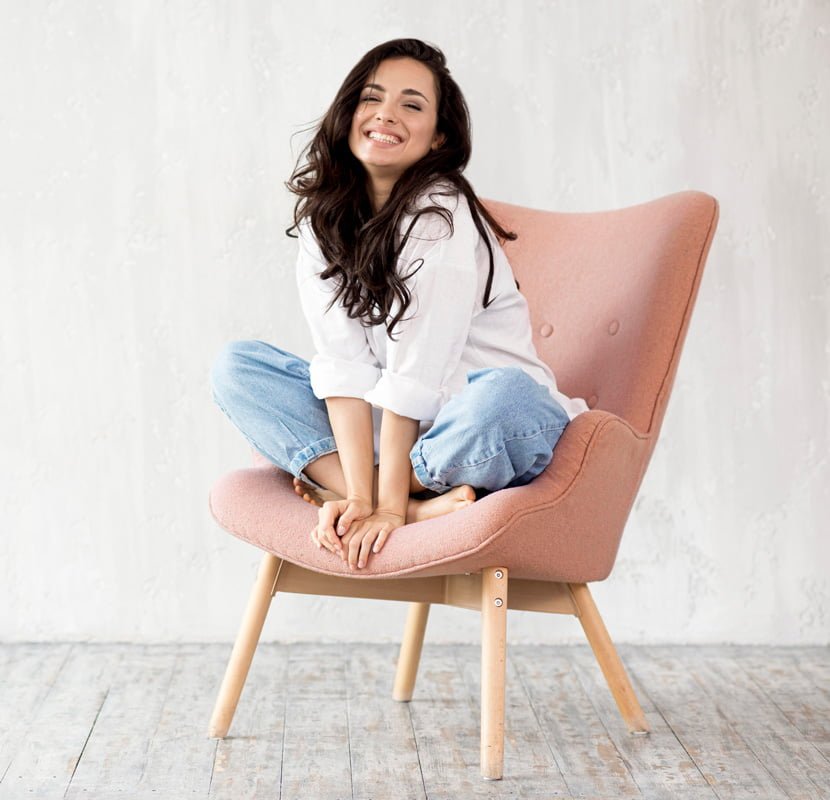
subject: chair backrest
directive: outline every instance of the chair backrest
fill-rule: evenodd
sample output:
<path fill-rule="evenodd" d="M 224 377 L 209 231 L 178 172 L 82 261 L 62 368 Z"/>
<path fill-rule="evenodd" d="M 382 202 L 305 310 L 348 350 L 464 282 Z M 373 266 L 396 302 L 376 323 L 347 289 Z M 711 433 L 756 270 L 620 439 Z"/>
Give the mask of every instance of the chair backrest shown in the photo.
<path fill-rule="evenodd" d="M 622 418 L 640 432 L 657 438 L 670 394 L 708 251 L 717 225 L 720 206 L 715 198 L 700 191 L 683 191 L 641 204 L 617 210 L 581 213 L 542 211 L 485 199 L 481 200 L 505 228 L 517 232 L 518 240 L 505 242 L 504 249 L 529 306 L 534 341 L 538 354 L 553 369 L 561 392 L 586 399 L 590 408 L 605 409 Z"/>

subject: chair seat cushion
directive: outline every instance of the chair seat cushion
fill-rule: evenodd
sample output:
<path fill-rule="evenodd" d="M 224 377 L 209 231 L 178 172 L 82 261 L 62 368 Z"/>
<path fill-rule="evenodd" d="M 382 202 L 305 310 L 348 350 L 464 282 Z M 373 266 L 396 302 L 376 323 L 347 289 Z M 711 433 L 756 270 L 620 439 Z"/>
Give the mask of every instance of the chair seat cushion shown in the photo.
<path fill-rule="evenodd" d="M 404 526 L 393 532 L 379 554 L 372 553 L 365 568 L 353 570 L 336 555 L 314 545 L 309 535 L 318 520 L 318 509 L 295 494 L 292 475 L 257 455 L 257 466 L 230 472 L 215 483 L 210 494 L 211 514 L 226 531 L 276 556 L 318 572 L 361 579 L 472 573 L 490 565 L 506 567 L 512 577 L 577 582 L 603 580 L 611 571 L 626 517 L 639 484 L 636 461 L 644 457 L 648 439 L 637 434 L 628 424 L 608 412 L 595 410 L 578 415 L 568 426 L 556 446 L 553 459 L 544 472 L 525 486 L 498 490 L 455 512 Z M 589 505 L 602 495 L 603 505 L 593 510 Z M 621 476 L 615 487 L 614 475 Z"/>

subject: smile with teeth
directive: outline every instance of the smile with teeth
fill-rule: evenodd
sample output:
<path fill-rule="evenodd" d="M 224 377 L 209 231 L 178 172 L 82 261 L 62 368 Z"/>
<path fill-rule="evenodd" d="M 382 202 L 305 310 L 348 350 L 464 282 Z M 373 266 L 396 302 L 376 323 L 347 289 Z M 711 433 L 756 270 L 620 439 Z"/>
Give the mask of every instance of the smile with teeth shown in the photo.
<path fill-rule="evenodd" d="M 391 144 L 397 144 L 402 141 L 398 137 L 381 134 L 374 131 L 371 131 L 367 134 L 368 138 L 379 141 Z"/>

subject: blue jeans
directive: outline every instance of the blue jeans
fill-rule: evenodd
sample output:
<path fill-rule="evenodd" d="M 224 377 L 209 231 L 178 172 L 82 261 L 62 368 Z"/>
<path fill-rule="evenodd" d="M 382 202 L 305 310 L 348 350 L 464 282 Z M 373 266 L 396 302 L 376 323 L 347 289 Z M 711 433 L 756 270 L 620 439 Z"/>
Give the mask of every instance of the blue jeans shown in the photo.
<path fill-rule="evenodd" d="M 414 473 L 424 487 L 440 495 L 461 484 L 470 484 L 481 495 L 504 488 L 525 485 L 542 472 L 552 459 L 553 449 L 569 421 L 567 414 L 546 388 L 517 366 L 469 370 L 465 389 L 452 397 L 439 411 L 430 428 L 417 439 L 409 454 Z M 331 429 L 326 403 L 314 395 L 309 381 L 309 362 L 263 341 L 230 341 L 215 359 L 210 372 L 213 400 L 256 450 L 277 466 L 314 486 L 320 486 L 303 473 L 308 464 L 338 449 Z"/>

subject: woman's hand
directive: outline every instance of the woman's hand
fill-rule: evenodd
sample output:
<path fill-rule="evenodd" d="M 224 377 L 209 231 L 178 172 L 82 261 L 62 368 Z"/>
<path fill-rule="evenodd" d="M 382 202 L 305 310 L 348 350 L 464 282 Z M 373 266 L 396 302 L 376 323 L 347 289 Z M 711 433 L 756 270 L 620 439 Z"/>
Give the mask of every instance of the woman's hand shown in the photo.
<path fill-rule="evenodd" d="M 311 539 L 318 547 L 325 547 L 331 552 L 342 555 L 341 539 L 337 537 L 347 532 L 353 523 L 367 518 L 372 515 L 373 509 L 371 502 L 359 497 L 353 497 L 334 501 L 325 501 L 318 513 L 318 524 L 311 532 Z M 338 533 L 334 532 L 337 524 Z"/>
<path fill-rule="evenodd" d="M 405 517 L 394 513 L 377 510 L 368 517 L 351 525 L 350 530 L 342 536 L 341 543 L 348 553 L 348 562 L 351 569 L 364 567 L 367 563 L 370 551 L 379 552 L 386 540 L 393 531 L 405 524 Z M 347 559 L 341 551 L 341 558 Z"/>

